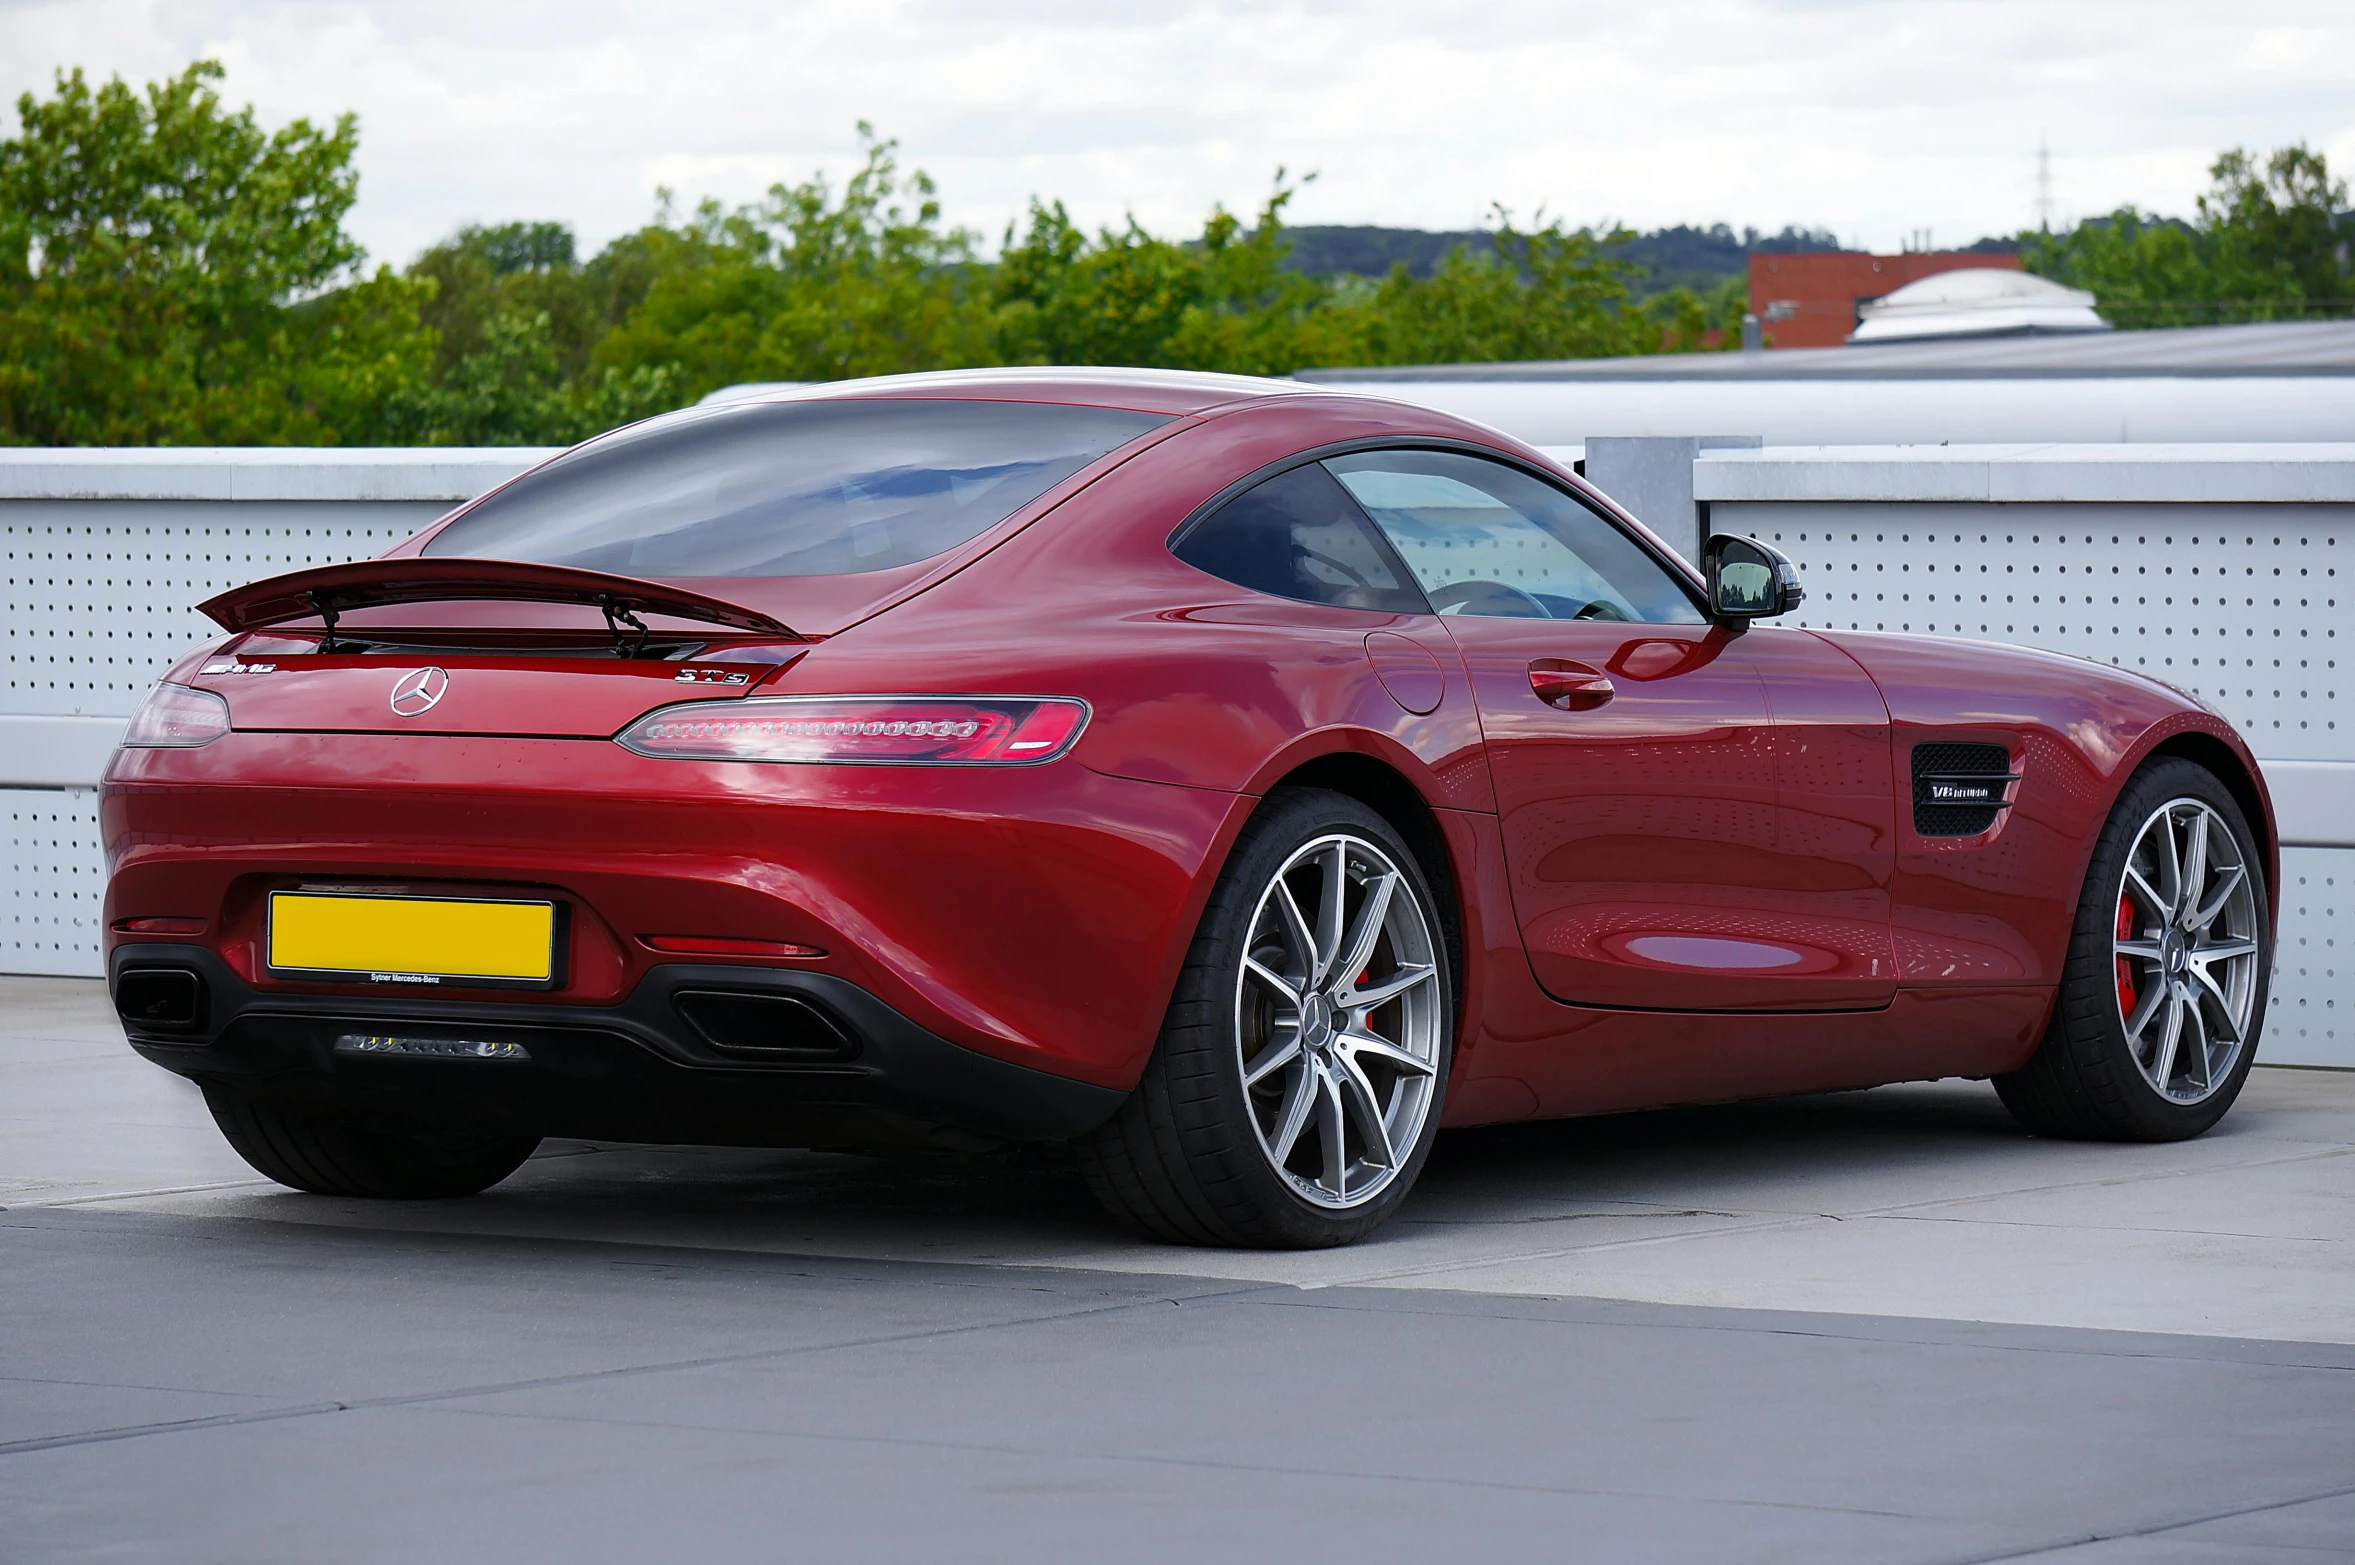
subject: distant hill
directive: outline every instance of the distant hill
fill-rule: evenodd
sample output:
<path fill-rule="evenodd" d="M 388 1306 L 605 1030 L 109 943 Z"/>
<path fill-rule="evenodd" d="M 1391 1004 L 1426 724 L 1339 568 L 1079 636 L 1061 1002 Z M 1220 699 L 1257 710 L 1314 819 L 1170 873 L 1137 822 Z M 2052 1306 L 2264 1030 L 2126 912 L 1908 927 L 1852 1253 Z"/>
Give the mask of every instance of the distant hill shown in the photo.
<path fill-rule="evenodd" d="M 1776 235 L 1718 224 L 1703 228 L 1681 225 L 1641 234 L 1616 251 L 1620 257 L 1646 270 L 1635 290 L 1640 297 L 1682 285 L 1700 293 L 1746 271 L 1749 254 L 1839 251 L 1848 249 L 1830 232 L 1788 226 Z M 1401 262 L 1416 276 L 1426 276 L 1459 243 L 1480 254 L 1492 250 L 1490 235 L 1481 231 L 1434 231 L 1361 225 L 1305 225 L 1284 231 L 1292 247 L 1287 266 L 1317 277 L 1346 273 L 1379 278 Z M 1977 253 L 2013 253 L 2016 241 L 1990 237 L 1965 248 Z"/>

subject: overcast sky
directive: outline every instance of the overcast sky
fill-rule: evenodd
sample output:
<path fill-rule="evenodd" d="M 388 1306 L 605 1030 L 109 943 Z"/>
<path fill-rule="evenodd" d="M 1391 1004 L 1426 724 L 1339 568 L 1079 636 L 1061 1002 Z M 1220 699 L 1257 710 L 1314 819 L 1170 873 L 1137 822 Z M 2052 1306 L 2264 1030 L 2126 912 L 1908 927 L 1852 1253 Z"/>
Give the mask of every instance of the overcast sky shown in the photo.
<path fill-rule="evenodd" d="M 851 166 L 863 117 L 938 178 L 950 217 L 995 236 L 1033 193 L 1063 198 L 1082 218 L 1191 231 L 1214 201 L 1245 209 L 1261 199 L 1277 166 L 1319 175 L 1294 205 L 1295 220 L 1468 228 L 1495 202 L 1584 222 L 1810 225 L 1889 250 L 1924 227 L 1942 245 L 2010 231 L 2035 220 L 2037 142 L 2049 136 L 2056 219 L 2138 204 L 2185 212 L 2217 148 L 2309 142 L 2355 173 L 2355 4 L 2343 0 L 1490 0 L 1485 3 L 1041 0 L 0 0 L 0 89 L 46 91 L 58 66 L 148 81 L 203 55 L 225 62 L 231 101 L 256 103 L 266 122 L 358 112 L 363 176 L 353 228 L 377 258 L 399 262 L 464 222 L 558 218 L 593 246 L 648 219 L 658 186 L 741 201 L 773 182 Z"/>

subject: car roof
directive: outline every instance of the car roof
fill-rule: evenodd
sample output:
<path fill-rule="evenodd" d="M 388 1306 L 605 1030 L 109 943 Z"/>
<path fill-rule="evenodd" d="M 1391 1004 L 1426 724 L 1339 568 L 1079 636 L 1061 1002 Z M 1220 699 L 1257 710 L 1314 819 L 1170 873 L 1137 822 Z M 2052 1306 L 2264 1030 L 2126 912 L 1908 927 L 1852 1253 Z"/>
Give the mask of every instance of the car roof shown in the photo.
<path fill-rule="evenodd" d="M 757 393 L 721 404 L 729 407 L 778 402 L 867 399 L 958 399 L 1023 401 L 1116 407 L 1175 415 L 1195 414 L 1240 402 L 1288 396 L 1330 396 L 1333 389 L 1280 378 L 1193 371 L 1087 366 L 1023 366 L 916 373 L 817 383 Z"/>

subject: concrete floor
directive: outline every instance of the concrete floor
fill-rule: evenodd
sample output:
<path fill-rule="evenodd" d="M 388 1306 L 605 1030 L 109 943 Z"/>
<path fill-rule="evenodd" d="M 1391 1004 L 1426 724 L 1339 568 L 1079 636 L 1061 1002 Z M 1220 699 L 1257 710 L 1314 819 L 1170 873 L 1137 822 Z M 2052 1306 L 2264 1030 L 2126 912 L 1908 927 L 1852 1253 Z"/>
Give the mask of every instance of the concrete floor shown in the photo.
<path fill-rule="evenodd" d="M 468 1202 L 390 1205 L 302 1197 L 259 1181 L 221 1144 L 192 1089 L 127 1053 L 94 982 L 0 980 L 0 1560 L 106 1559 L 1081 1559 L 1326 1554 L 1738 1561 L 2355 1560 L 2355 1075 L 2264 1069 L 2216 1133 L 2161 1149 L 2041 1143 L 2017 1133 L 1984 1085 L 1956 1083 L 1448 1136 L 1400 1222 L 1347 1252 L 1279 1256 L 1139 1247 L 1103 1223 L 1071 1176 L 1049 1169 L 758 1152 L 554 1144 L 499 1190 Z"/>

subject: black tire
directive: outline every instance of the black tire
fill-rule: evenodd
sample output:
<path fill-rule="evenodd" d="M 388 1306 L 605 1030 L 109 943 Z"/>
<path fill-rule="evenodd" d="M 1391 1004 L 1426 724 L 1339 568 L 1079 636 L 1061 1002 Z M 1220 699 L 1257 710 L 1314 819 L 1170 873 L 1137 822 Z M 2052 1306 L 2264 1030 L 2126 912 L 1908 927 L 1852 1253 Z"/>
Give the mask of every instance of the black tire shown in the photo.
<path fill-rule="evenodd" d="M 2033 1134 L 2055 1138 L 2152 1142 L 2186 1139 L 2207 1131 L 2224 1115 L 2240 1092 L 2258 1049 L 2273 955 L 2265 863 L 2239 804 L 2215 774 L 2185 759 L 2163 758 L 2143 766 L 2122 792 L 2096 844 L 2080 901 L 2052 1019 L 2041 1046 L 2021 1070 L 1993 1078 L 1997 1092 L 2014 1117 Z M 2171 800 L 2197 800 L 2209 806 L 2228 828 L 2254 895 L 2257 951 L 2253 1001 L 2238 1053 L 2207 1096 L 2193 1103 L 2164 1096 L 2136 1059 L 2122 1016 L 2114 941 L 2126 860 L 2143 825 Z"/>
<path fill-rule="evenodd" d="M 265 1103 L 228 1088 L 208 1085 L 204 1090 L 208 1107 L 229 1144 L 257 1171 L 282 1185 L 316 1194 L 387 1199 L 434 1199 L 474 1195 L 504 1180 L 536 1150 L 540 1138 L 466 1127 L 393 1123 L 324 1116 Z"/>
<path fill-rule="evenodd" d="M 1173 1243 L 1271 1248 L 1317 1248 L 1351 1243 L 1384 1223 L 1404 1201 L 1429 1154 L 1441 1115 L 1454 1028 L 1453 977 L 1444 924 L 1423 868 L 1390 823 L 1354 798 L 1322 790 L 1298 789 L 1272 794 L 1241 834 L 1211 895 L 1180 975 L 1158 1044 L 1136 1090 L 1109 1122 L 1076 1143 L 1079 1165 L 1092 1191 L 1110 1213 L 1149 1235 Z M 1399 873 L 1389 895 L 1408 895 L 1431 938 L 1410 966 L 1385 944 L 1398 974 L 1429 967 L 1433 1000 L 1415 999 L 1418 1048 L 1429 1050 L 1431 1074 L 1401 1072 L 1376 1091 L 1403 1115 L 1401 1091 L 1421 1091 L 1421 1115 L 1410 1142 L 1376 1164 L 1380 1185 L 1364 1200 L 1338 1208 L 1307 1198 L 1278 1166 L 1253 1113 L 1237 1022 L 1245 940 L 1276 875 L 1305 847 L 1340 833 L 1378 847 Z M 1351 1117 L 1340 1139 L 1365 1133 Z M 1342 1116 L 1343 1088 L 1334 1086 L 1334 1113 Z M 1347 1173 L 1337 1183 L 1346 1198 Z"/>

